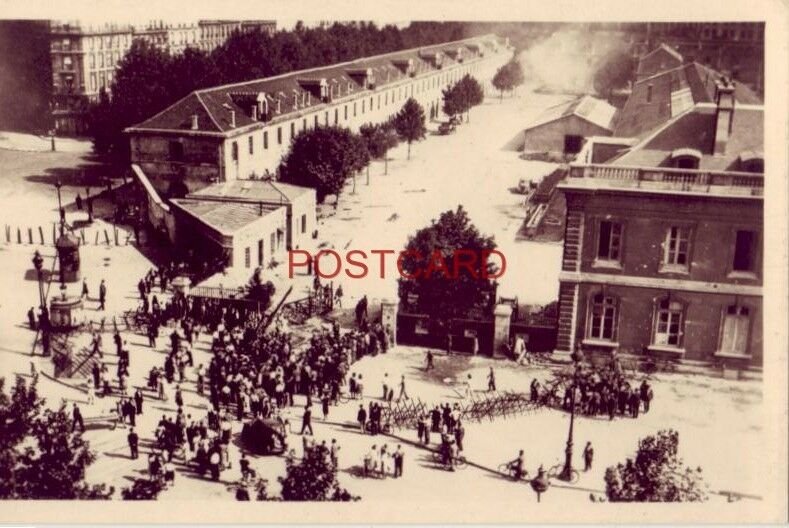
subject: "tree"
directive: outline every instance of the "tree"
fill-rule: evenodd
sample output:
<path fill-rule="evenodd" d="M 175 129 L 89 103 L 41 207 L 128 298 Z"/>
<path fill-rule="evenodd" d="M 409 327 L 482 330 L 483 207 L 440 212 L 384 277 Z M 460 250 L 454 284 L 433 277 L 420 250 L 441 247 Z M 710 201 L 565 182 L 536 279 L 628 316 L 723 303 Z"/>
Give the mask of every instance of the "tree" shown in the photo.
<path fill-rule="evenodd" d="M 383 159 L 385 166 L 385 174 L 388 173 L 387 155 L 389 150 L 398 144 L 398 139 L 396 131 L 391 123 L 386 122 L 381 124 L 365 124 L 360 127 L 360 135 L 365 141 L 367 150 L 372 159 Z M 368 166 L 368 185 L 369 183 L 369 164 Z"/>
<path fill-rule="evenodd" d="M 475 106 L 482 104 L 484 100 L 484 91 L 481 85 L 475 78 L 468 74 L 466 74 L 457 84 L 457 88 L 460 94 L 459 98 L 462 104 L 462 109 L 467 113 L 467 122 L 469 121 L 470 109 Z"/>
<path fill-rule="evenodd" d="M 465 111 L 465 105 L 462 99 L 463 95 L 459 89 L 459 83 L 447 86 L 445 89 L 442 89 L 442 97 L 443 101 L 442 110 L 445 114 L 451 117 L 461 114 Z"/>
<path fill-rule="evenodd" d="M 328 447 L 317 445 L 306 449 L 305 456 L 299 462 L 292 456 L 286 457 L 286 476 L 278 478 L 282 488 L 282 499 L 286 501 L 350 501 L 359 499 L 340 486 L 337 477 L 337 470 L 330 460 Z"/>
<path fill-rule="evenodd" d="M 280 173 L 283 180 L 291 183 L 315 188 L 320 203 L 330 194 L 339 195 L 348 177 L 360 168 L 360 156 L 356 151 L 360 144 L 351 131 L 341 127 L 332 126 L 312 129 L 298 134 L 291 144 L 290 150 L 281 164 Z"/>
<path fill-rule="evenodd" d="M 109 499 L 114 489 L 103 484 L 93 485 L 85 482 L 85 472 L 87 467 L 94 462 L 95 456 L 80 432 L 72 432 L 72 420 L 63 403 L 56 411 L 44 407 L 45 401 L 38 397 L 35 384 L 28 386 L 22 378 L 18 378 L 9 397 L 4 390 L 5 379 L 0 378 L 0 499 Z"/>
<path fill-rule="evenodd" d="M 400 138 L 408 143 L 408 152 L 407 157 L 410 161 L 411 144 L 424 138 L 426 133 L 425 118 L 424 108 L 413 98 L 409 98 L 405 103 L 394 119 L 394 126 L 397 133 Z"/>
<path fill-rule="evenodd" d="M 627 87 L 629 82 L 633 79 L 635 71 L 636 63 L 635 59 L 625 50 L 621 49 L 615 49 L 604 56 L 593 77 L 593 85 L 598 94 L 604 95 L 609 98 L 614 90 Z"/>
<path fill-rule="evenodd" d="M 493 86 L 500 91 L 500 100 L 503 99 L 504 90 L 510 92 L 520 85 L 524 83 L 524 77 L 523 70 L 518 60 L 513 59 L 498 69 L 492 80 Z"/>
<path fill-rule="evenodd" d="M 159 494 L 164 488 L 163 482 L 159 479 L 151 480 L 147 478 L 135 478 L 131 487 L 121 489 L 121 495 L 123 500 L 156 500 Z"/>
<path fill-rule="evenodd" d="M 352 193 L 356 194 L 356 176 L 362 169 L 367 168 L 367 182 L 369 185 L 369 166 L 371 157 L 366 140 L 360 135 L 352 134 L 352 140 L 353 144 L 352 148 L 353 158 L 352 170 L 353 180 L 353 188 Z M 335 202 L 335 207 L 337 206 L 337 202 Z"/>
<path fill-rule="evenodd" d="M 271 302 L 271 300 L 276 291 L 274 284 L 271 281 L 263 282 L 263 269 L 259 267 L 256 268 L 247 285 L 247 299 L 255 301 L 261 304 L 261 308 L 264 310 L 268 308 Z"/>
<path fill-rule="evenodd" d="M 456 210 L 443 212 L 438 219 L 409 238 L 402 263 L 402 267 L 406 275 L 420 274 L 415 278 L 399 278 L 399 297 L 405 302 L 412 293 L 417 296 L 416 308 L 421 313 L 428 314 L 433 322 L 445 328 L 450 319 L 469 316 L 472 311 L 486 306 L 494 292 L 493 281 L 488 276 L 497 273 L 498 267 L 492 262 L 483 263 L 485 251 L 494 250 L 496 246 L 493 237 L 482 236 L 471 222 L 465 210 L 460 205 Z M 469 250 L 478 258 L 474 273 L 459 266 L 455 277 L 454 257 L 459 254 L 458 250 Z M 449 273 L 441 272 L 443 266 Z"/>
<path fill-rule="evenodd" d="M 635 460 L 628 458 L 625 463 L 607 468 L 605 476 L 607 498 L 613 502 L 695 502 L 707 500 L 707 486 L 703 480 L 701 468 L 693 469 L 684 465 L 678 454 L 679 434 L 673 430 L 661 430 L 654 436 L 648 436 L 640 440 Z"/>

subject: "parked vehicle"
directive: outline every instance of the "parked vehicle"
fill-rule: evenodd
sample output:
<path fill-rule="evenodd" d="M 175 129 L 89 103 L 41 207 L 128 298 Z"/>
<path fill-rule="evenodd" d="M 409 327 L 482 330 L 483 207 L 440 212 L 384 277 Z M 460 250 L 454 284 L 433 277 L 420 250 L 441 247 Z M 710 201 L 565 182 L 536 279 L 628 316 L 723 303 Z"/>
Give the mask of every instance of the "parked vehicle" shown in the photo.
<path fill-rule="evenodd" d="M 438 131 L 440 135 L 448 135 L 455 132 L 457 126 L 451 121 L 447 122 L 444 122 L 440 124 Z"/>

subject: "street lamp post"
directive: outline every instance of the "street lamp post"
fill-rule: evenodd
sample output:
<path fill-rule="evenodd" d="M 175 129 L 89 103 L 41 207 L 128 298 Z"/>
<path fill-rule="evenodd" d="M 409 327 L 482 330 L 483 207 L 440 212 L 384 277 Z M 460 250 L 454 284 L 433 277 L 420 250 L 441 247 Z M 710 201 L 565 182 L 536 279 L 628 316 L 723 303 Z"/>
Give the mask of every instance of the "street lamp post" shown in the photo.
<path fill-rule="evenodd" d="M 60 233 L 61 237 L 64 233 L 65 217 L 65 211 L 62 206 L 61 193 L 62 182 L 58 179 L 54 184 L 57 191 L 58 200 L 58 204 L 60 219 Z"/>
<path fill-rule="evenodd" d="M 573 451 L 573 439 L 576 397 L 576 393 L 578 374 L 578 364 L 576 359 L 575 364 L 575 368 L 573 376 L 573 382 L 571 386 L 571 413 L 568 434 L 565 451 L 565 463 L 561 473 L 556 477 L 559 479 L 568 482 L 572 481 L 573 473 L 572 463 Z"/>

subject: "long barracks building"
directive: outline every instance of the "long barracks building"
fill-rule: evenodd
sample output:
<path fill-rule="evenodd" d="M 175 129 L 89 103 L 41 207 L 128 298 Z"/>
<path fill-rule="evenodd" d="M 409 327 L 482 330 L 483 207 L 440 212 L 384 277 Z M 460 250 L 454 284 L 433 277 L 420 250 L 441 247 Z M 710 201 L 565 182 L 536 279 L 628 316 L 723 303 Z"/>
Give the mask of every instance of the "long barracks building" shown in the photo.
<path fill-rule="evenodd" d="M 294 72 L 267 78 L 195 91 L 143 122 L 126 129 L 130 142 L 131 158 L 159 192 L 169 194 L 174 183 L 183 191 L 183 183 L 191 193 L 216 182 L 255 178 L 275 173 L 293 138 L 301 131 L 318 126 L 339 125 L 356 131 L 364 123 L 382 123 L 398 112 L 409 96 L 414 98 L 424 107 L 427 116 L 437 116 L 441 106 L 441 90 L 466 74 L 476 77 L 488 91 L 492 91 L 490 81 L 498 68 L 512 58 L 512 49 L 507 41 L 493 34 L 468 39 L 385 54 L 333 65 Z"/>

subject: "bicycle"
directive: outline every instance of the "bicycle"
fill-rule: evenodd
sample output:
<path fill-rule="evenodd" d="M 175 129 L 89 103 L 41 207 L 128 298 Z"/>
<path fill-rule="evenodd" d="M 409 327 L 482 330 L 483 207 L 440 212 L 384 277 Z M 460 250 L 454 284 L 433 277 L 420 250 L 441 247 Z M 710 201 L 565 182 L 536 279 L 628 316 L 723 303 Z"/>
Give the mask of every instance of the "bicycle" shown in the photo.
<path fill-rule="evenodd" d="M 513 462 L 511 461 L 500 464 L 497 468 L 497 471 L 501 474 L 506 474 L 510 478 L 514 480 L 515 474 Z M 522 474 L 518 480 L 531 480 L 529 474 L 527 470 L 522 470 Z"/>
<path fill-rule="evenodd" d="M 459 454 L 453 459 L 453 463 L 450 467 L 461 470 L 466 468 L 468 465 L 466 458 L 463 454 Z M 432 455 L 433 460 L 436 465 L 447 467 L 444 454 L 440 451 L 434 451 Z"/>
<path fill-rule="evenodd" d="M 549 469 L 546 476 L 550 479 L 554 479 L 565 480 L 560 478 L 560 476 L 564 471 L 564 464 L 559 463 Z M 580 477 L 580 472 L 574 469 L 571 469 L 569 483 L 573 484 L 577 483 Z"/>

